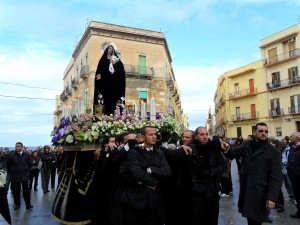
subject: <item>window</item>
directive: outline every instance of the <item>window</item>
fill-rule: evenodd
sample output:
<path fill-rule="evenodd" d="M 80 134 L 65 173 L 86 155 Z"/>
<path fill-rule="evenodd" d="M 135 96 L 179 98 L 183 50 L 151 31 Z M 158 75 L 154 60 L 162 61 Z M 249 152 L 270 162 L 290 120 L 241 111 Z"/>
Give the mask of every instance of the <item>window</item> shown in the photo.
<path fill-rule="evenodd" d="M 88 110 L 88 90 L 86 90 L 85 93 L 85 109 Z"/>
<path fill-rule="evenodd" d="M 276 135 L 277 137 L 282 136 L 282 128 L 281 127 L 277 127 L 276 130 Z"/>
<path fill-rule="evenodd" d="M 255 88 L 254 87 L 254 79 L 249 79 L 249 89 L 250 93 L 254 93 Z"/>
<path fill-rule="evenodd" d="M 146 56 L 140 55 L 139 56 L 139 73 L 142 74 L 146 74 Z"/>
<path fill-rule="evenodd" d="M 251 104 L 250 106 L 251 110 L 251 118 L 256 118 L 256 105 L 255 104 Z"/>
<path fill-rule="evenodd" d="M 235 83 L 234 86 L 234 95 L 237 96 L 239 95 L 239 83 Z"/>
<path fill-rule="evenodd" d="M 277 50 L 277 48 L 273 48 L 273 49 L 268 50 L 269 63 L 272 63 L 278 61 Z"/>
<path fill-rule="evenodd" d="M 240 107 L 236 107 L 236 119 L 239 120 L 241 119 L 240 111 Z"/>
<path fill-rule="evenodd" d="M 86 63 L 85 65 L 89 65 L 88 59 L 89 61 L 88 57 L 88 53 L 86 53 L 86 59 L 85 57 Z"/>
<path fill-rule="evenodd" d="M 280 103 L 279 99 L 273 99 L 270 101 L 271 107 L 271 114 L 272 116 L 276 116 L 281 115 L 280 104 Z"/>
<path fill-rule="evenodd" d="M 297 65 L 296 67 L 292 67 L 288 69 L 288 75 L 289 81 L 294 81 L 299 78 L 298 74 L 298 70 Z"/>
<path fill-rule="evenodd" d="M 272 73 L 272 88 L 276 88 L 280 87 L 280 72 L 276 72 Z"/>
<path fill-rule="evenodd" d="M 242 135 L 242 131 L 241 127 L 237 127 L 237 138 L 241 137 Z"/>
<path fill-rule="evenodd" d="M 300 102 L 300 95 L 293 95 L 295 96 L 290 96 L 290 98 L 291 108 L 290 113 L 299 113 L 300 111 L 300 106 L 299 108 Z"/>

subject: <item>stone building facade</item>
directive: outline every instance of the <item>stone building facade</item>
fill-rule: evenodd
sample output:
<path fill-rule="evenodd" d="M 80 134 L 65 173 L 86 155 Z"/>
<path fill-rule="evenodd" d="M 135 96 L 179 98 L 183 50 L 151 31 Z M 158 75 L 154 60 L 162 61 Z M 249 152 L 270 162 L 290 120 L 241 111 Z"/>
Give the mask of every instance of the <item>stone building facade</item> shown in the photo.
<path fill-rule="evenodd" d="M 92 21 L 89 25 L 76 47 L 68 64 L 64 72 L 63 81 L 63 92 L 57 98 L 56 110 L 54 112 L 54 126 L 58 123 L 61 118 L 76 112 L 91 112 L 93 108 L 94 85 L 95 73 L 99 60 L 108 44 L 114 45 L 116 51 L 124 65 L 126 76 L 126 104 L 129 109 L 135 108 L 140 109 L 140 104 L 142 101 L 146 103 L 146 111 L 150 114 L 150 99 L 154 97 L 156 104 L 156 112 L 163 114 L 168 112 L 173 114 L 181 123 L 183 127 L 187 127 L 187 119 L 182 110 L 180 93 L 172 66 L 172 60 L 166 39 L 163 33 L 159 32 Z"/>

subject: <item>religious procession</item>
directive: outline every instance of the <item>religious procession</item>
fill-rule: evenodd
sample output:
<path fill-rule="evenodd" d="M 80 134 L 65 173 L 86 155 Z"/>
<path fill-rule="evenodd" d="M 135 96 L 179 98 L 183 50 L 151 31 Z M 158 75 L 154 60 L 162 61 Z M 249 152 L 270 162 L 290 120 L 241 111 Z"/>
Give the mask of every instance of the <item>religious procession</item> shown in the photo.
<path fill-rule="evenodd" d="M 12 223 L 6 194 L 10 186 L 14 201 L 14 211 L 21 210 L 21 189 L 27 210 L 36 210 L 31 202 L 31 190 L 37 191 L 39 171 L 41 175 L 43 194 L 47 195 L 49 182 L 55 190 L 55 196 L 52 203 L 52 215 L 60 224 L 129 225 L 171 225 L 175 224 L 194 225 L 219 225 L 220 199 L 228 197 L 232 194 L 231 160 L 236 159 L 240 186 L 237 210 L 249 225 L 255 225 L 274 221 L 270 217 L 271 210 L 275 208 L 279 214 L 285 211 L 285 202 L 282 190 L 283 179 L 288 195 L 288 201 L 296 203 L 295 210 L 291 217 L 299 221 L 300 213 L 298 204 L 300 200 L 299 172 L 300 164 L 299 158 L 300 132 L 293 132 L 281 142 L 268 136 L 269 126 L 263 122 L 256 123 L 252 134 L 245 140 L 241 137 L 234 143 L 228 143 L 226 138 L 216 135 L 209 137 L 207 128 L 201 125 L 194 130 L 184 130 L 180 123 L 170 114 L 161 115 L 155 111 L 156 105 L 154 99 L 150 103 L 150 114 L 147 115 L 143 103 L 138 114 L 135 107 L 131 112 L 127 107 L 125 96 L 126 83 L 124 65 L 116 53 L 114 45 L 108 44 L 98 64 L 94 80 L 94 101 L 92 113 L 75 114 L 61 119 L 53 134 L 52 143 L 56 150 L 54 156 L 50 146 L 45 145 L 41 153 L 24 151 L 22 142 L 17 142 L 14 151 L 8 154 L 1 152 L 1 212 L 8 224 Z M 54 179 L 51 181 L 51 174 L 54 169 Z M 56 172 L 58 183 L 54 185 Z"/>

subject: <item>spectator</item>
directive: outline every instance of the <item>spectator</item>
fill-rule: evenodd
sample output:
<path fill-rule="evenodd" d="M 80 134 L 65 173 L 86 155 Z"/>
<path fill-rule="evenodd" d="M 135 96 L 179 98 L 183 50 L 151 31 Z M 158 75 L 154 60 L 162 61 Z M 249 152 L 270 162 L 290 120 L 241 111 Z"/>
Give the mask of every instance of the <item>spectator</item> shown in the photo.
<path fill-rule="evenodd" d="M 43 149 L 44 153 L 42 154 L 41 158 L 43 165 L 42 163 L 41 173 L 42 185 L 43 193 L 45 194 L 50 191 L 49 190 L 48 188 L 49 186 L 50 176 L 53 164 L 54 157 L 52 153 L 50 151 L 50 147 L 49 145 L 45 145 Z"/>
<path fill-rule="evenodd" d="M 295 199 L 297 203 L 297 210 L 294 214 L 290 214 L 292 218 L 300 218 L 300 132 L 291 132 L 290 139 L 291 145 L 288 157 L 287 167 L 288 175 L 292 184 Z"/>
<path fill-rule="evenodd" d="M 32 186 L 34 181 L 34 191 L 38 191 L 37 186 L 38 186 L 38 182 L 39 172 L 40 171 L 39 166 L 40 158 L 38 156 L 38 152 L 36 151 L 34 151 L 31 156 L 31 160 L 32 166 L 30 167 L 29 178 L 29 190 L 32 190 Z"/>
<path fill-rule="evenodd" d="M 287 163 L 289 151 L 290 149 L 289 143 L 289 139 L 288 137 L 288 141 L 285 137 L 282 141 L 282 147 L 283 145 L 282 152 L 282 173 L 284 184 L 288 194 L 288 199 L 287 197 L 286 201 L 290 202 L 294 201 L 294 195 L 291 182 L 288 176 L 286 166 L 287 168 Z"/>
<path fill-rule="evenodd" d="M 21 186 L 22 184 L 23 196 L 26 205 L 26 209 L 31 209 L 34 207 L 31 205 L 30 192 L 28 187 L 29 175 L 29 169 L 31 166 L 31 161 L 30 156 L 27 152 L 23 151 L 23 145 L 21 142 L 17 142 L 15 146 L 15 151 L 8 157 L 7 162 L 7 166 L 8 172 L 10 176 L 11 182 L 11 186 L 13 193 L 14 201 L 14 205 L 15 203 L 14 209 L 17 210 L 19 209 L 21 204 L 20 199 L 20 194 Z"/>
<path fill-rule="evenodd" d="M 267 219 L 269 214 L 269 210 L 275 207 L 282 181 L 281 170 L 281 161 L 280 152 L 268 142 L 268 126 L 264 123 L 259 123 L 255 125 L 255 129 L 253 132 L 254 136 L 254 140 L 250 141 L 246 141 L 241 145 L 234 147 L 230 147 L 230 145 L 222 141 L 222 147 L 226 149 L 225 154 L 228 158 L 233 158 L 238 156 L 242 156 L 242 167 L 240 175 L 240 192 L 238 205 L 239 211 L 248 221 L 248 225 L 259 225 Z"/>

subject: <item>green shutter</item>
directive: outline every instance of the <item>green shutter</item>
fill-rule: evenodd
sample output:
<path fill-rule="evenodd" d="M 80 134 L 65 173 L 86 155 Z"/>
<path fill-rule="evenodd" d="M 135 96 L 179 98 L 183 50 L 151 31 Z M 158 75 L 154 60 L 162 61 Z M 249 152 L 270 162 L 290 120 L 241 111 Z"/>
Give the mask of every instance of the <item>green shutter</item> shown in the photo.
<path fill-rule="evenodd" d="M 146 74 L 146 56 L 144 56 L 140 55 L 139 58 L 139 70 L 140 74 Z"/>
<path fill-rule="evenodd" d="M 139 94 L 139 98 L 142 99 L 147 99 L 147 91 L 140 91 Z"/>

